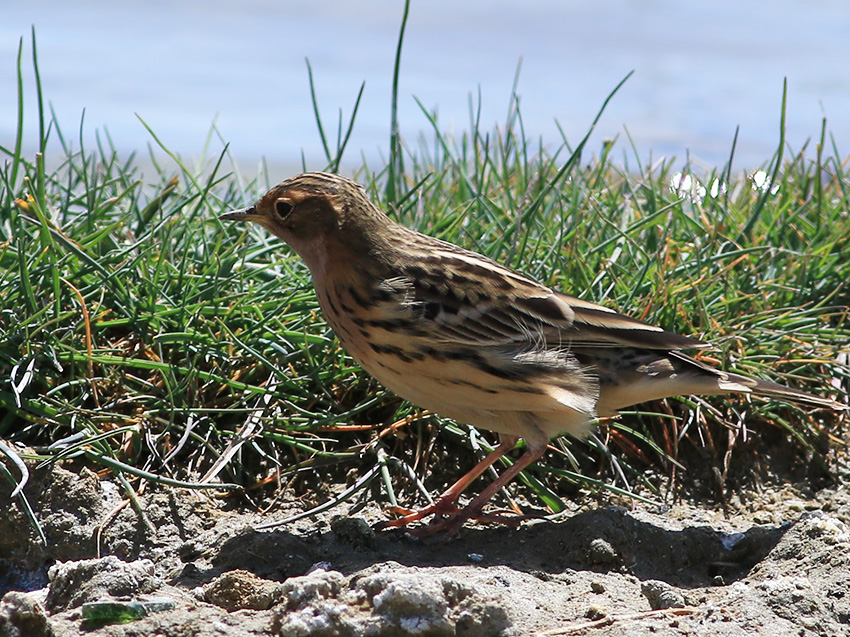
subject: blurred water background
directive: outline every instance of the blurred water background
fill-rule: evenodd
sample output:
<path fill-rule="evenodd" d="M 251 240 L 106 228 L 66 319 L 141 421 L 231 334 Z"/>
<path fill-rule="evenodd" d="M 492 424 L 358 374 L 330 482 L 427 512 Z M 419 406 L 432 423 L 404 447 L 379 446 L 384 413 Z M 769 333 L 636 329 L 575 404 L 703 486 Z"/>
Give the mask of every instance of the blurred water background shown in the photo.
<path fill-rule="evenodd" d="M 413 0 L 402 58 L 399 107 L 402 133 L 410 144 L 429 124 L 413 97 L 437 112 L 442 127 L 459 133 L 469 129 L 471 95 L 487 128 L 505 120 L 517 65 L 522 60 L 518 91 L 526 136 L 557 148 L 561 141 L 557 121 L 573 145 L 580 140 L 607 95 L 630 70 L 635 71 L 603 116 L 589 149 L 598 153 L 603 139 L 619 136 L 616 154 L 635 165 L 626 130 L 642 159 L 668 157 L 719 167 L 728 160 L 736 125 L 741 128 L 733 167 L 753 170 L 771 158 L 778 142 L 783 78 L 788 77 L 787 140 L 797 151 L 812 137 L 811 156 L 825 116 L 843 157 L 850 152 L 850 6 L 842 0 L 724 0 L 677 2 L 671 0 L 517 1 L 513 0 Z M 35 25 L 43 89 L 67 137 L 75 139 L 84 109 L 87 146 L 92 147 L 95 129 L 107 130 L 120 153 L 145 152 L 152 139 L 135 115 L 145 120 L 168 147 L 190 160 L 200 153 L 213 121 L 242 168 L 250 172 L 263 156 L 285 176 L 305 159 L 309 169 L 325 166 L 310 99 L 305 57 L 313 64 L 319 103 L 328 127 L 335 130 L 340 107 L 347 117 L 363 80 L 366 87 L 345 164 L 357 167 L 365 157 L 373 165 L 387 155 L 393 60 L 403 8 L 402 0 L 244 0 L 158 0 L 116 2 L 112 0 L 0 0 L 0 145 L 13 147 L 16 122 L 16 57 L 20 37 L 24 38 L 28 141 L 38 136 L 30 57 L 30 28 Z"/>

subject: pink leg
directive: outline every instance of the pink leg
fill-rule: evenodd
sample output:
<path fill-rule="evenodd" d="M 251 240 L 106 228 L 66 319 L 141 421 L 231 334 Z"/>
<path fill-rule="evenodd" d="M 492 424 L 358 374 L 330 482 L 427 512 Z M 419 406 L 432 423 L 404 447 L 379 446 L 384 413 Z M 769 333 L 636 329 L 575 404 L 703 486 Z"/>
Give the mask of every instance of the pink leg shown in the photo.
<path fill-rule="evenodd" d="M 544 455 L 548 444 L 539 445 L 529 445 L 528 449 L 518 460 L 477 496 L 464 508 L 442 519 L 433 522 L 419 534 L 428 535 L 441 531 L 445 531 L 444 539 L 448 539 L 457 533 L 468 520 L 478 517 L 484 505 L 501 489 L 519 474 L 525 468 L 536 461 Z M 504 520 L 490 518 L 494 521 L 500 521 L 504 523 Z"/>
<path fill-rule="evenodd" d="M 393 520 L 379 523 L 376 528 L 381 529 L 387 528 L 402 527 L 432 514 L 453 516 L 461 513 L 455 503 L 464 490 L 487 469 L 506 453 L 515 447 L 518 438 L 514 436 L 502 436 L 499 445 L 467 473 L 438 497 L 434 503 L 422 509 L 414 511 L 396 508 L 406 514 L 401 517 Z M 481 504 L 482 505 L 501 487 L 497 487 Z M 491 485 L 482 494 L 490 490 Z M 520 461 L 528 454 L 521 456 Z M 480 494 L 473 502 L 479 499 Z M 469 506 L 462 510 L 467 511 Z"/>

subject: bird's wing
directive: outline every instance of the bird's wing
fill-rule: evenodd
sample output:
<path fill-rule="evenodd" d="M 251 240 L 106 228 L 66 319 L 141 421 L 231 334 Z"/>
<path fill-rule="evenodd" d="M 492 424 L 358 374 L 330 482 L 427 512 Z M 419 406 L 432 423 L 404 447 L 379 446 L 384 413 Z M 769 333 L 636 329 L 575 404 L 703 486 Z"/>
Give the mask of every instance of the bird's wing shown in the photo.
<path fill-rule="evenodd" d="M 544 304 L 565 305 L 572 310 L 573 327 L 579 335 L 574 341 L 576 346 L 587 345 L 599 347 L 614 346 L 624 346 L 650 349 L 671 350 L 708 347 L 708 343 L 689 337 L 666 331 L 661 328 L 618 313 L 608 308 L 560 293 L 555 293 L 545 299 Z"/>
<path fill-rule="evenodd" d="M 416 327 L 438 342 L 475 347 L 527 347 L 531 344 L 548 348 L 597 347 L 632 347 L 663 350 L 704 347 L 706 343 L 666 331 L 660 328 L 617 313 L 605 307 L 556 292 L 516 272 L 474 253 L 447 251 L 438 255 L 440 268 L 413 266 L 401 272 L 399 277 L 383 282 L 384 287 L 397 291 L 392 297 L 404 306 L 406 314 Z"/>

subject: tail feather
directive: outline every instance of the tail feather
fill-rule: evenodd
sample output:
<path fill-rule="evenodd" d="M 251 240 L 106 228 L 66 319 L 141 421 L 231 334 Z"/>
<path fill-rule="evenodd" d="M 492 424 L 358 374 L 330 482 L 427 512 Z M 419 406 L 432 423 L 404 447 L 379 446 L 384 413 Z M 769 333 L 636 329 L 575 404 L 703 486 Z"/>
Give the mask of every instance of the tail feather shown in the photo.
<path fill-rule="evenodd" d="M 837 410 L 848 410 L 848 405 L 826 398 L 821 397 L 774 382 L 759 379 L 755 379 L 732 373 L 723 373 L 718 383 L 722 390 L 733 392 L 749 392 L 760 396 L 797 403 L 813 407 L 825 408 Z"/>
<path fill-rule="evenodd" d="M 835 410 L 849 410 L 850 406 L 845 403 L 812 394 L 771 381 L 753 378 L 730 372 L 726 372 L 710 366 L 679 351 L 671 351 L 668 356 L 679 365 L 683 365 L 682 372 L 686 369 L 690 371 L 690 376 L 698 378 L 701 386 L 692 393 L 699 394 L 736 393 L 751 393 L 763 397 L 796 403 L 816 408 L 823 408 Z M 712 392 L 712 386 L 716 389 Z"/>

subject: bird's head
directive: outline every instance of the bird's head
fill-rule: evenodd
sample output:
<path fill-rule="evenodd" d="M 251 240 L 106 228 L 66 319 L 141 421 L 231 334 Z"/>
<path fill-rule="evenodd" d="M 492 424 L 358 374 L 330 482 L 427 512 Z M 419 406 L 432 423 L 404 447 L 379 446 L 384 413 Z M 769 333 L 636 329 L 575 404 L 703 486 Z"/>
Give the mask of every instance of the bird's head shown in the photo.
<path fill-rule="evenodd" d="M 281 182 L 270 190 L 251 207 L 224 213 L 218 219 L 255 222 L 280 238 L 299 254 L 311 270 L 321 267 L 328 254 L 351 250 L 360 251 L 369 250 L 374 237 L 380 234 L 375 229 L 391 222 L 369 199 L 361 187 L 355 182 L 340 176 L 328 173 L 304 173 Z"/>

